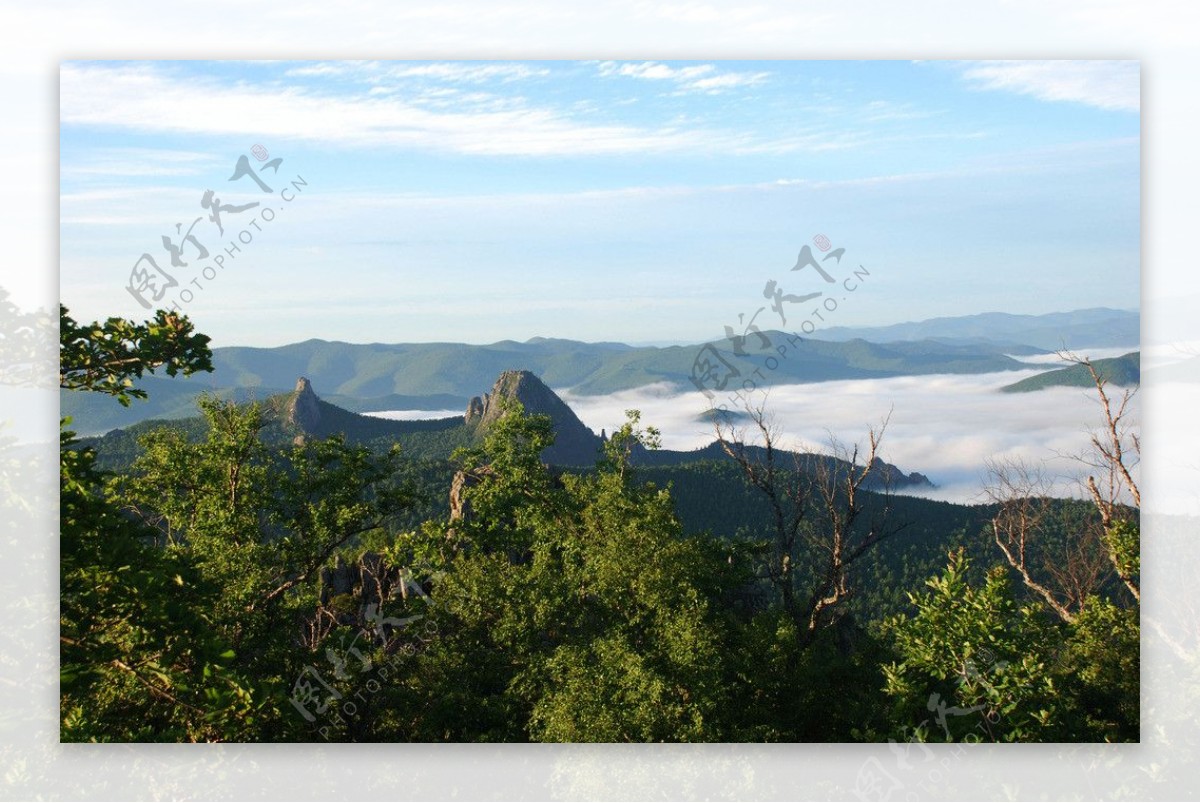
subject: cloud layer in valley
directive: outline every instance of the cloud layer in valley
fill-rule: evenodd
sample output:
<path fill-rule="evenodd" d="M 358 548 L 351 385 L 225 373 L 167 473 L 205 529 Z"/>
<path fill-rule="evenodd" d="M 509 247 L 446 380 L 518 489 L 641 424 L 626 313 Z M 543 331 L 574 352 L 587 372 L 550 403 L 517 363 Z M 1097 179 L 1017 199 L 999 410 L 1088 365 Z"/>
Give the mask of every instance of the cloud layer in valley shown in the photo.
<path fill-rule="evenodd" d="M 1010 394 L 999 392 L 999 388 L 1040 371 L 1017 371 L 977 375 L 936 375 L 773 386 L 766 396 L 767 406 L 792 448 L 813 449 L 828 445 L 831 436 L 844 443 L 864 442 L 868 427 L 877 426 L 890 415 L 881 456 L 907 472 L 918 471 L 929 476 L 938 488 L 921 495 L 957 502 L 979 502 L 987 459 L 1020 459 L 1044 465 L 1045 472 L 1054 479 L 1057 494 L 1078 494 L 1076 478 L 1082 466 L 1068 457 L 1087 449 L 1089 428 L 1100 423 L 1100 410 L 1094 394 L 1082 388 L 1052 388 L 1032 393 Z M 665 448 L 687 450 L 712 442 L 714 430 L 700 418 L 708 406 L 706 397 L 697 392 L 680 394 L 660 385 L 604 396 L 586 396 L 558 391 L 586 424 L 596 430 L 619 427 L 626 409 L 641 409 L 644 422 L 661 428 Z M 1132 420 L 1137 418 L 1137 396 L 1131 404 Z"/>

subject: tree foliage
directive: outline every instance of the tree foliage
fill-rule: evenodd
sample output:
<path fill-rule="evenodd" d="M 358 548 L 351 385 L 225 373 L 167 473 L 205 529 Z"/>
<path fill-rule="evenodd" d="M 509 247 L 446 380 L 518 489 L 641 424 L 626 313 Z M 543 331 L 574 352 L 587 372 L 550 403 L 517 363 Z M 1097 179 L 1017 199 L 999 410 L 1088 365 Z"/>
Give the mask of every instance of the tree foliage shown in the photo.
<path fill-rule="evenodd" d="M 639 465 L 662 439 L 634 410 L 607 441 L 595 469 L 567 471 L 541 463 L 555 436 L 552 422 L 513 405 L 447 464 L 401 455 L 389 439 L 299 436 L 279 426 L 277 410 L 208 397 L 199 399 L 202 418 L 183 425 L 149 426 L 112 438 L 129 457 L 115 475 L 98 469 L 96 452 L 64 429 L 60 451 L 62 523 L 62 739 L 128 741 L 828 741 L 900 739 L 961 741 L 1134 740 L 1138 737 L 1137 523 L 1127 496 L 1135 479 L 1109 460 L 1090 503 L 1015 492 L 977 509 L 894 497 L 878 490 L 880 432 L 870 432 L 867 447 L 783 465 L 765 414 L 752 419 L 767 443 L 756 451 L 726 431 L 721 447 L 734 460 L 666 466 Z M 160 311 L 152 321 L 78 324 L 62 308 L 61 387 L 131 400 L 144 397 L 135 380 L 161 367 L 171 376 L 212 369 L 207 343 L 187 319 Z M 1100 433 L 1101 460 L 1131 452 Z M 1107 406 L 1110 432 L 1122 437 L 1123 407 Z M 918 588 L 952 544 L 949 565 Z"/>
<path fill-rule="evenodd" d="M 208 336 L 195 333 L 189 318 L 159 309 L 153 320 L 140 323 L 112 317 L 101 323 L 78 324 L 69 314 L 66 307 L 60 304 L 60 388 L 91 391 L 114 396 L 126 407 L 133 398 L 144 399 L 147 393 L 134 385 L 134 380 L 161 367 L 170 376 L 183 375 L 212 370 Z"/>
<path fill-rule="evenodd" d="M 118 504 L 108 496 L 92 450 L 81 447 L 64 423 L 60 436 L 60 679 L 63 740 L 211 740 L 251 735 L 254 706 L 251 686 L 228 665 L 233 655 L 228 643 L 212 632 L 210 614 L 218 597 L 187 563 L 155 547 L 152 530 L 122 514 Z M 107 324 L 80 328 L 63 309 L 61 315 L 63 346 L 60 371 L 62 387 L 136 396 L 125 381 L 150 367 L 167 364 L 175 371 L 205 370 L 208 366 L 207 338 L 193 337 L 187 320 L 177 321 L 164 330 L 165 313 L 159 313 L 159 323 L 139 326 L 111 319 Z"/>
<path fill-rule="evenodd" d="M 1039 606 L 1018 604 L 1005 570 L 992 570 L 981 588 L 973 588 L 967 581 L 968 560 L 962 551 L 952 554 L 943 575 L 927 580 L 928 592 L 909 595 L 917 611 L 913 617 L 898 617 L 888 622 L 901 660 L 885 667 L 887 693 L 895 700 L 901 734 L 922 741 L 1035 741 L 1045 739 L 1056 717 L 1054 681 L 1048 670 L 1048 652 L 1052 639 L 1049 624 Z"/>

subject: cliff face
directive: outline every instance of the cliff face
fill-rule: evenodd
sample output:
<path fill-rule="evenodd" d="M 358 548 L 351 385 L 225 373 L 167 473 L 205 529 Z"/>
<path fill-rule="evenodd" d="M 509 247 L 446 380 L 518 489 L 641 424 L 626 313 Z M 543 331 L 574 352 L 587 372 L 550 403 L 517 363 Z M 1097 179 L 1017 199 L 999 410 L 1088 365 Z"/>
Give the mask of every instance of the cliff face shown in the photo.
<path fill-rule="evenodd" d="M 287 422 L 305 433 L 315 432 L 321 421 L 321 412 L 318 398 L 312 388 L 308 378 L 300 377 L 297 382 L 293 397 L 287 409 Z"/>
<path fill-rule="evenodd" d="M 554 444 L 543 452 L 542 458 L 545 462 L 556 465 L 591 466 L 596 462 L 601 441 L 552 390 L 531 372 L 523 370 L 511 370 L 502 372 L 489 393 L 471 399 L 464 417 L 465 424 L 482 432 L 502 416 L 506 400 L 520 402 L 527 414 L 545 414 L 551 419 L 556 437 Z"/>

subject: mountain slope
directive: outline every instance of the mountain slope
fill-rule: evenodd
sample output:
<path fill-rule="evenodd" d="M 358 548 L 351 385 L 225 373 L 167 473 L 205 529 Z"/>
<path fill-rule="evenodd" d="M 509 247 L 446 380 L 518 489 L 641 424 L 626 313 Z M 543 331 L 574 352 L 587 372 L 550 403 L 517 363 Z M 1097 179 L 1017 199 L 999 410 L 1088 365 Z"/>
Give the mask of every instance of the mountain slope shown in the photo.
<path fill-rule="evenodd" d="M 297 376 L 307 376 L 326 399 L 363 412 L 390 409 L 444 409 L 461 405 L 503 372 L 514 368 L 531 372 L 551 387 L 569 387 L 581 394 L 600 395 L 662 382 L 682 391 L 695 391 L 692 375 L 704 354 L 701 346 L 642 347 L 543 340 L 523 344 L 506 341 L 485 346 L 454 344 L 349 344 L 312 340 L 271 349 L 233 347 L 213 349 L 214 373 L 182 380 L 147 377 L 138 384 L 150 391 L 151 403 L 122 409 L 114 400 L 94 394 L 62 393 L 63 413 L 72 416 L 80 434 L 94 434 L 151 417 L 176 418 L 194 414 L 194 398 L 204 391 L 241 401 L 266 398 L 291 388 Z M 803 339 L 781 332 L 764 332 L 765 343 L 756 337 L 744 344 L 744 355 L 737 355 L 728 340 L 712 344 L 720 360 L 742 378 L 761 372 L 772 383 L 799 383 L 942 373 L 978 373 L 1020 369 L 1027 367 L 1005 354 L 1003 348 L 988 344 L 951 344 L 931 340 L 880 344 L 859 340 L 840 343 Z"/>
<path fill-rule="evenodd" d="M 322 399 L 359 412 L 394 409 L 458 409 L 505 370 L 526 369 L 550 387 L 569 388 L 579 394 L 600 395 L 662 382 L 680 391 L 695 391 L 693 376 L 701 376 L 703 363 L 721 364 L 734 388 L 756 374 L 772 385 L 945 373 L 972 374 L 1028 368 L 1008 355 L 1035 352 L 1034 341 L 1052 349 L 1084 339 L 1095 345 L 1136 336 L 1138 313 L 1111 310 L 1085 310 L 1044 316 L 1019 316 L 993 313 L 863 330 L 829 329 L 818 333 L 823 339 L 800 338 L 784 332 L 749 333 L 738 354 L 729 338 L 691 346 L 645 347 L 542 338 L 477 345 L 448 343 L 362 344 L 311 340 L 274 348 L 225 347 L 213 349 L 214 373 L 184 379 L 144 378 L 138 385 L 150 391 L 150 402 L 126 408 L 99 394 L 62 393 L 62 411 L 80 434 L 95 434 L 150 418 L 179 418 L 195 414 L 194 398 L 204 391 L 245 402 L 287 392 L 298 376 L 306 376 L 322 391 Z M 871 333 L 873 341 L 851 336 L 860 331 Z M 716 382 L 704 386 L 719 393 Z"/>
<path fill-rule="evenodd" d="M 1045 372 L 1002 387 L 1001 390 L 1008 393 L 1031 392 L 1051 387 L 1093 387 L 1093 378 L 1083 365 L 1072 365 L 1067 367 Z M 1116 358 L 1097 359 L 1092 361 L 1098 373 L 1114 385 L 1126 387 L 1140 384 L 1140 352 L 1132 352 Z"/>
<path fill-rule="evenodd" d="M 518 401 L 528 415 L 548 415 L 554 427 L 555 442 L 543 452 L 542 459 L 550 464 L 592 466 L 598 460 L 602 442 L 555 393 L 531 372 L 506 370 L 498 377 L 491 392 L 470 400 L 465 418 L 465 425 L 480 437 L 503 415 L 509 403 Z"/>
<path fill-rule="evenodd" d="M 1015 315 L 996 312 L 965 316 L 937 318 L 888 326 L 859 328 L 834 327 L 820 331 L 821 338 L 838 341 L 862 338 L 879 343 L 930 338 L 960 341 L 976 341 L 1030 346 L 1048 350 L 1063 348 L 1135 346 L 1140 343 L 1140 314 L 1135 311 L 1100 308 L 1093 308 L 1069 312 L 1040 315 Z"/>
<path fill-rule="evenodd" d="M 511 400 L 520 403 L 528 414 L 548 415 L 555 431 L 555 443 L 543 452 L 543 461 L 556 466 L 590 468 L 597 463 L 603 441 L 582 422 L 571 408 L 535 375 L 527 371 L 509 370 L 501 372 L 489 393 L 472 399 L 464 416 L 431 420 L 401 421 L 357 414 L 319 399 L 307 377 L 299 377 L 292 392 L 276 395 L 262 401 L 267 424 L 261 434 L 265 442 L 280 446 L 310 438 L 321 438 L 340 433 L 350 442 L 384 450 L 397 443 L 408 457 L 446 460 L 458 447 L 478 444 Z M 97 447 L 103 468 L 110 470 L 126 469 L 138 452 L 137 438 L 156 427 L 175 426 L 198 440 L 207 427 L 201 417 L 171 421 L 149 420 L 85 441 Z M 716 442 L 694 451 L 636 449 L 632 461 L 641 466 L 667 467 L 698 463 L 730 461 Z M 908 473 L 877 459 L 867 484 L 871 488 L 933 487 L 931 482 L 920 473 Z M 779 451 L 780 466 L 792 465 L 795 454 Z M 748 453 L 757 460 L 763 457 L 761 447 L 749 446 Z M 833 458 L 817 458 L 833 466 Z"/>

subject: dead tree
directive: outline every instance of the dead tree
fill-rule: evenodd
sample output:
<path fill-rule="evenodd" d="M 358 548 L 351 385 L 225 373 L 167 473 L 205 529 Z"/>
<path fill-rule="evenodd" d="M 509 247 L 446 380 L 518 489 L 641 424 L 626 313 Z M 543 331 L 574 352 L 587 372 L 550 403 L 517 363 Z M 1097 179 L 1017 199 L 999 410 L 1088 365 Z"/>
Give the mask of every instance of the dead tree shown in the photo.
<path fill-rule="evenodd" d="M 1051 554 L 1048 535 L 1057 506 L 1050 494 L 1050 484 L 1040 469 L 1018 460 L 989 461 L 985 495 L 999 508 L 992 521 L 993 538 L 1010 566 L 1020 575 L 1025 586 L 1066 622 L 1073 622 L 1088 597 L 1099 591 L 1110 567 L 1136 601 L 1140 601 L 1135 523 L 1132 519 L 1140 505 L 1140 491 L 1133 474 L 1140 455 L 1140 439 L 1130 428 L 1127 416 L 1135 390 L 1125 390 L 1118 400 L 1108 393 L 1108 381 L 1088 359 L 1063 350 L 1058 352 L 1060 359 L 1085 368 L 1095 386 L 1103 415 L 1102 426 L 1090 434 L 1090 451 L 1070 456 L 1091 469 L 1084 484 L 1098 514 L 1098 522 L 1065 531 L 1065 546 Z M 1040 555 L 1040 569 L 1035 572 L 1033 553 Z"/>
<path fill-rule="evenodd" d="M 1064 551 L 1052 553 L 1049 547 L 1049 530 L 1054 526 L 1055 502 L 1050 495 L 1050 483 L 1041 468 L 1016 459 L 988 461 L 987 467 L 989 478 L 984 490 L 989 501 L 998 507 L 991 521 L 994 541 L 1011 567 L 1019 574 L 1025 586 L 1065 622 L 1073 622 L 1085 599 L 1098 589 L 1106 563 L 1103 548 L 1094 530 L 1069 533 Z"/>
<path fill-rule="evenodd" d="M 1067 351 L 1059 351 L 1060 358 L 1086 369 L 1095 387 L 1102 414 L 1101 427 L 1090 433 L 1091 451 L 1075 458 L 1095 471 L 1087 476 L 1085 484 L 1100 516 L 1107 556 L 1118 577 L 1136 601 L 1140 602 L 1139 566 L 1135 516 L 1141 507 L 1140 490 L 1134 474 L 1140 459 L 1140 438 L 1129 420 L 1129 406 L 1136 393 L 1136 388 L 1125 388 L 1118 399 L 1109 394 L 1109 380 L 1099 372 L 1090 359 Z"/>
<path fill-rule="evenodd" d="M 903 527 L 887 527 L 888 505 L 864 527 L 860 524 L 864 509 L 861 491 L 876 466 L 879 447 L 888 421 L 868 431 L 868 447 L 861 463 L 859 446 L 846 450 L 834 441 L 830 455 L 790 455 L 790 466 L 780 466 L 779 428 L 765 413 L 765 407 L 746 404 L 746 411 L 763 445 L 747 444 L 744 436 L 714 411 L 713 418 L 718 442 L 723 452 L 737 464 L 749 483 L 765 497 L 770 510 L 773 529 L 773 553 L 765 577 L 776 587 L 782 608 L 796 624 L 802 642 L 809 643 L 820 629 L 834 622 L 837 607 L 853 594 L 848 580 L 851 567 L 881 541 Z M 797 595 L 796 571 L 802 545 L 808 547 L 805 557 L 815 557 L 812 586 L 807 595 Z"/>
<path fill-rule="evenodd" d="M 767 415 L 763 406 L 753 408 L 747 403 L 747 412 L 763 441 L 760 452 L 748 446 L 742 434 L 732 425 L 726 425 L 719 415 L 714 414 L 713 419 L 718 442 L 725 454 L 735 461 L 750 484 L 765 496 L 770 509 L 774 533 L 772 560 L 767 569 L 767 579 L 777 588 L 783 609 L 790 614 L 795 610 L 795 585 L 793 577 L 796 548 L 807 512 L 811 491 L 810 483 L 798 474 L 787 475 L 777 464 L 778 456 L 775 444 L 779 434 L 778 426 Z"/>
<path fill-rule="evenodd" d="M 863 527 L 859 525 L 864 509 L 862 491 L 864 485 L 877 469 L 879 448 L 891 414 L 877 427 L 868 428 L 866 453 L 860 462 L 860 448 L 857 443 L 848 449 L 831 436 L 829 459 L 811 455 L 808 460 L 824 517 L 821 527 L 815 530 L 810 544 L 823 560 L 805 610 L 809 638 L 828 620 L 838 604 L 850 598 L 854 590 L 848 585 L 848 573 L 851 566 L 881 541 L 903 529 L 905 525 L 889 525 L 891 486 L 887 473 L 878 475 L 882 483 L 883 508 Z"/>

